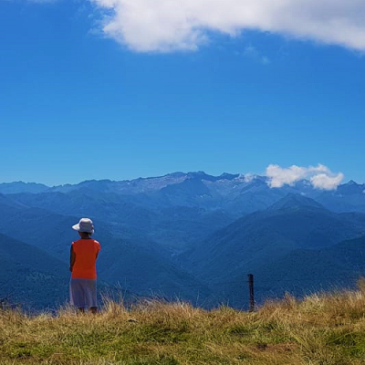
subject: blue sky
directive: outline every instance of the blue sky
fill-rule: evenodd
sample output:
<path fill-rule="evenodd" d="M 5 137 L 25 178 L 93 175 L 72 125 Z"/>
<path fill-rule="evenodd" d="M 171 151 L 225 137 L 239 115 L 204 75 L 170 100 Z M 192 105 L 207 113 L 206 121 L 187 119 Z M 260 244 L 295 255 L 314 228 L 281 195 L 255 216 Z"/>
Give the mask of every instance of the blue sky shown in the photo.
<path fill-rule="evenodd" d="M 306 167 L 324 163 L 335 173 L 343 172 L 346 180 L 365 181 L 364 155 L 365 115 L 364 101 L 365 89 L 365 44 L 365 30 L 348 39 L 327 39 L 323 34 L 305 35 L 306 24 L 300 29 L 265 29 L 265 24 L 258 24 L 256 29 L 249 29 L 243 23 L 231 31 L 229 13 L 225 25 L 211 25 L 197 34 L 187 33 L 182 36 L 170 29 L 155 30 L 154 24 L 138 29 L 144 20 L 117 18 L 119 7 L 110 7 L 107 0 L 81 1 L 30 2 L 21 0 L 0 0 L 0 151 L 1 157 L 0 182 L 23 180 L 41 182 L 51 185 L 93 179 L 107 179 L 120 180 L 161 175 L 176 171 L 203 171 L 216 175 L 226 172 L 263 174 L 270 163 L 286 167 L 293 165 Z M 172 39 L 160 38 L 162 33 L 177 35 Z M 141 7 L 145 6 L 144 0 L 136 0 Z M 114 23 L 109 19 L 115 15 Z"/>

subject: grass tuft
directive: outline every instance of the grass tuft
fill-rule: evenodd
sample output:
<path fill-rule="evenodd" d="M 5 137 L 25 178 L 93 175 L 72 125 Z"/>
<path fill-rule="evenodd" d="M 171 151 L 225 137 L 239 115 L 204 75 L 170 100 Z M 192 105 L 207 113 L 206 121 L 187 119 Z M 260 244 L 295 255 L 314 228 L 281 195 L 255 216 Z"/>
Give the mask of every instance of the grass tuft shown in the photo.
<path fill-rule="evenodd" d="M 202 364 L 313 365 L 359 365 L 365 363 L 365 279 L 359 279 L 357 291 L 345 291 L 330 293 L 318 293 L 299 300 L 287 294 L 283 300 L 267 302 L 255 312 L 249 313 L 223 307 L 209 311 L 193 307 L 185 302 L 163 303 L 156 301 L 143 301 L 129 309 L 124 306 L 123 301 L 117 302 L 105 299 L 102 311 L 94 316 L 89 313 L 78 315 L 69 307 L 61 308 L 55 316 L 45 313 L 35 316 L 5 308 L 0 311 L 0 365 L 28 364 L 33 365 L 139 365 L 152 364 L 173 365 Z"/>

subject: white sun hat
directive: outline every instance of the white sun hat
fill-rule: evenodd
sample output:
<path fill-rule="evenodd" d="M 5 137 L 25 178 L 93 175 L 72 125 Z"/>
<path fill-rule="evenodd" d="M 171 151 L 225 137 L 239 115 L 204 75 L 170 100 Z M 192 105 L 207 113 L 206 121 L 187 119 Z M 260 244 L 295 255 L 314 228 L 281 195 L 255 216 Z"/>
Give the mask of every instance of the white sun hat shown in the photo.
<path fill-rule="evenodd" d="M 78 224 L 73 225 L 72 228 L 77 231 L 80 232 L 90 233 L 93 234 L 94 232 L 94 228 L 92 220 L 88 218 L 81 218 Z"/>

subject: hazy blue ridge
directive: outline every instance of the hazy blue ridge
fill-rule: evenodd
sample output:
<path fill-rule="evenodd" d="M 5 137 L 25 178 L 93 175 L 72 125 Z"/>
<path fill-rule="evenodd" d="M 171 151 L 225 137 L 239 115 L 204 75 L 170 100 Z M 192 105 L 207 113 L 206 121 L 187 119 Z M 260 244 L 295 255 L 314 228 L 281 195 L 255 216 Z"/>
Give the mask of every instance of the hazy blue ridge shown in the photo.
<path fill-rule="evenodd" d="M 42 192 L 43 192 L 49 189 L 49 187 L 43 184 L 35 183 L 26 183 L 19 181 L 20 182 L 4 183 L 0 183 L 0 193 L 5 194 L 27 193 L 31 193 L 36 194 Z"/>
<path fill-rule="evenodd" d="M 254 213 L 238 220 L 227 227 L 214 233 L 193 250 L 185 257 L 186 265 L 190 266 L 201 278 L 205 277 L 217 282 L 226 280 L 232 276 L 233 271 L 243 268 L 247 271 L 268 263 L 274 262 L 292 251 L 298 249 L 320 249 L 331 246 L 343 240 L 359 237 L 365 234 L 365 220 L 358 217 L 357 221 L 353 220 L 353 215 L 346 215 L 334 213 L 322 208 L 315 202 L 299 196 L 295 197 L 289 196 L 277 204 L 265 211 Z"/>
<path fill-rule="evenodd" d="M 250 268 L 249 272 L 254 275 L 255 298 L 258 303 L 262 303 L 266 300 L 282 298 L 287 292 L 298 297 L 323 291 L 335 291 L 342 288 L 355 289 L 357 280 L 365 274 L 365 235 L 356 239 L 343 241 L 333 246 L 317 250 L 297 249 L 287 253 L 275 261 L 263 262 L 255 267 Z M 230 304 L 237 307 L 248 307 L 248 297 L 247 271 L 243 268 L 232 273 L 232 285 L 223 287 L 220 292 L 220 300 L 229 300 Z"/>
<path fill-rule="evenodd" d="M 311 289 L 305 283 L 308 273 L 318 271 L 319 261 L 310 259 L 313 252 L 324 252 L 329 254 L 321 260 L 336 271 L 349 270 L 348 278 L 356 276 L 358 271 L 347 266 L 342 269 L 339 251 L 328 251 L 340 242 L 365 236 L 365 216 L 362 203 L 365 196 L 363 186 L 353 182 L 340 185 L 336 191 L 315 190 L 307 180 L 279 188 L 270 188 L 267 178 L 258 176 L 250 178 L 235 174 L 225 174 L 215 177 L 202 172 L 188 173 L 181 172 L 154 178 L 142 178 L 129 181 L 92 180 L 73 185 L 48 188 L 39 192 L 19 191 L 15 193 L 0 194 L 0 233 L 37 248 L 64 265 L 68 265 L 70 244 L 79 237 L 70 227 L 82 217 L 92 217 L 96 228 L 94 237 L 102 243 L 102 251 L 97 264 L 100 282 L 114 294 L 116 286 L 129 297 L 156 296 L 167 300 L 182 299 L 202 306 L 211 307 L 222 301 L 228 301 L 238 307 L 247 305 L 245 284 L 248 272 L 258 275 L 258 296 L 261 300 L 272 295 L 280 295 L 286 289 L 299 294 Z M 36 261 L 23 269 L 29 272 L 38 272 L 42 266 Z M 319 276 L 317 288 L 331 286 L 324 276 Z M 298 271 L 292 272 L 294 260 L 300 261 L 301 254 L 306 267 L 297 264 Z M 59 297 L 51 299 L 58 302 L 68 294 L 66 284 Z M 16 290 L 23 294 L 27 286 L 20 280 Z M 3 256 L 4 266 L 13 267 L 13 262 Z M 346 249 L 351 257 L 354 247 L 349 244 Z M 4 282 L 8 279 L 4 270 L 0 279 Z M 50 306 L 49 301 L 44 301 L 44 306 Z M 296 280 L 296 288 L 290 279 Z M 334 283 L 341 283 L 334 277 Z"/>
<path fill-rule="evenodd" d="M 13 239 L 0 233 L 0 298 L 6 299 L 13 305 L 20 305 L 26 309 L 54 308 L 58 305 L 64 304 L 68 297 L 68 290 L 69 274 L 68 265 L 56 259 L 45 252 L 33 246 Z"/>

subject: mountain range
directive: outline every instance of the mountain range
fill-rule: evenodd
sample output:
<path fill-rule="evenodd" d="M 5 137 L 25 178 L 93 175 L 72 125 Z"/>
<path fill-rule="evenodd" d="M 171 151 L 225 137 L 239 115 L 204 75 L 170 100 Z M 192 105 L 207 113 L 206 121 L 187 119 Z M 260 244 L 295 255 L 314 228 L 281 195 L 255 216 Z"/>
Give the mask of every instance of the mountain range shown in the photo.
<path fill-rule="evenodd" d="M 279 188 L 271 188 L 268 179 L 262 176 L 248 176 L 226 173 L 219 176 L 208 175 L 203 172 L 183 173 L 179 172 L 160 177 L 117 182 L 108 180 L 83 182 L 79 184 L 50 187 L 41 184 L 11 183 L 0 183 L 0 244 L 38 249 L 39 259 L 29 262 L 27 251 L 19 249 L 18 262 L 32 272 L 49 273 L 40 263 L 47 260 L 56 260 L 58 264 L 52 275 L 68 278 L 67 265 L 70 243 L 77 238 L 70 227 L 83 217 L 93 218 L 96 228 L 95 238 L 101 242 L 103 249 L 98 266 L 100 280 L 138 295 L 154 295 L 170 300 L 180 298 L 206 307 L 225 302 L 237 307 L 246 307 L 248 299 L 247 273 L 255 274 L 258 302 L 272 296 L 281 295 L 286 289 L 300 295 L 310 290 L 328 288 L 332 285 L 354 285 L 355 279 L 364 272 L 360 259 L 361 245 L 365 236 L 365 185 L 351 181 L 330 191 L 316 189 L 306 180 Z M 3 254 L 2 258 L 17 282 L 17 301 L 32 301 L 20 287 L 19 275 L 14 275 L 14 262 Z M 0 275 L 0 296 L 6 296 L 7 269 Z M 63 284 L 59 297 L 50 295 L 45 306 L 65 300 Z M 309 280 L 308 273 L 316 273 L 315 279 Z"/>

